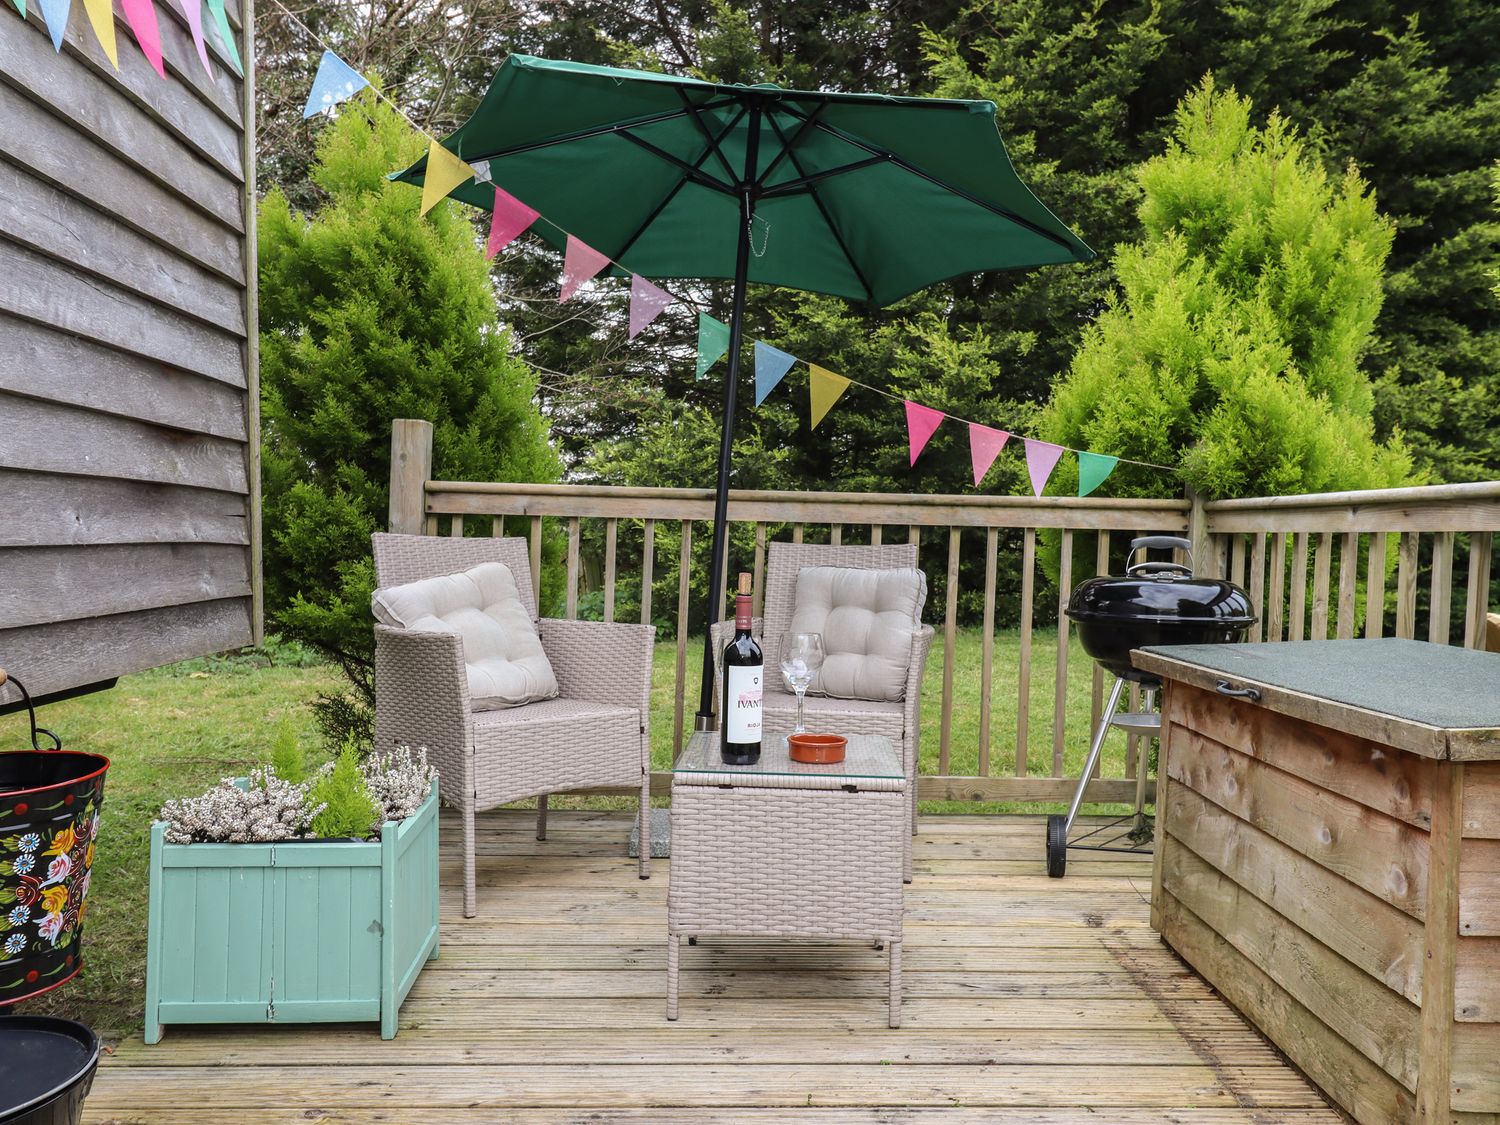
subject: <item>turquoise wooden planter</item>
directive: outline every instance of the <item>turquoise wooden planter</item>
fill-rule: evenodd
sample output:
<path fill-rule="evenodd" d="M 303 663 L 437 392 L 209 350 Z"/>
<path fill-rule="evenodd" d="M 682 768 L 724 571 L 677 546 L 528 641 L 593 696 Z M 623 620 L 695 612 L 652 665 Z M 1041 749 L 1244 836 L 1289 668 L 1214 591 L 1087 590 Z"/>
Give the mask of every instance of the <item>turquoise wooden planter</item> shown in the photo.
<path fill-rule="evenodd" d="M 425 962 L 438 956 L 438 845 L 437 786 L 413 817 L 383 824 L 379 839 L 366 842 L 283 842 L 263 844 L 168 844 L 163 821 L 152 825 L 145 1021 L 145 1042 L 158 1043 L 167 1023 L 293 1023 L 379 1020 L 383 1039 L 395 1037 L 399 1009 Z"/>

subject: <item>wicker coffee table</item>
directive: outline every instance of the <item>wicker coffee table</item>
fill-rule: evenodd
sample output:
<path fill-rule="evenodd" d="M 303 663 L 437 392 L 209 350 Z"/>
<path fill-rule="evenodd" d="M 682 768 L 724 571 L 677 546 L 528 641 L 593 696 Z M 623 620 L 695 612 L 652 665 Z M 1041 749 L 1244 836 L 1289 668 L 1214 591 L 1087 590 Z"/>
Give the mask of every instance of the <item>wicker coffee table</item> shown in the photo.
<path fill-rule="evenodd" d="M 901 759 L 885 736 L 851 735 L 845 761 L 832 766 L 792 763 L 776 737 L 768 735 L 758 764 L 736 767 L 721 762 L 717 732 L 694 734 L 674 767 L 672 785 L 672 852 L 668 907 L 669 933 L 667 1019 L 677 1019 L 679 959 L 684 937 L 739 936 L 821 941 L 851 939 L 889 946 L 889 1025 L 899 1028 L 903 857 L 906 777 Z"/>

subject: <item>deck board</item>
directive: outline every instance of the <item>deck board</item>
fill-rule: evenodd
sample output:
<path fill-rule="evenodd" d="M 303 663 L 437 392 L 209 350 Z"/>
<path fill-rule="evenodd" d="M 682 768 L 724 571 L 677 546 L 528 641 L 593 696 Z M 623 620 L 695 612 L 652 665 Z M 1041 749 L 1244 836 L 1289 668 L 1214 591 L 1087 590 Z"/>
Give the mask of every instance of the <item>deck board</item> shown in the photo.
<path fill-rule="evenodd" d="M 425 970 L 402 1011 L 402 1033 L 383 1043 L 372 1026 L 169 1027 L 161 1045 L 121 1042 L 100 1070 L 84 1113 L 89 1122 L 278 1125 L 291 1122 L 534 1125 L 714 1122 L 915 1125 L 965 1120 L 1056 1125 L 1109 1120 L 1120 1125 L 1333 1125 L 1340 1120 L 1312 1087 L 1157 939 L 1148 924 L 1149 856 L 1081 856 L 1061 883 L 1044 877 L 1042 823 L 1036 818 L 926 818 L 916 842 L 916 880 L 907 890 L 903 1030 L 885 1027 L 884 955 L 862 946 L 712 941 L 684 951 L 680 1020 L 664 1020 L 666 862 L 644 883 L 623 853 L 627 814 L 554 812 L 546 843 L 533 840 L 530 813 L 504 810 L 481 819 L 479 918 L 459 917 L 455 824 L 444 822 L 442 956 Z"/>

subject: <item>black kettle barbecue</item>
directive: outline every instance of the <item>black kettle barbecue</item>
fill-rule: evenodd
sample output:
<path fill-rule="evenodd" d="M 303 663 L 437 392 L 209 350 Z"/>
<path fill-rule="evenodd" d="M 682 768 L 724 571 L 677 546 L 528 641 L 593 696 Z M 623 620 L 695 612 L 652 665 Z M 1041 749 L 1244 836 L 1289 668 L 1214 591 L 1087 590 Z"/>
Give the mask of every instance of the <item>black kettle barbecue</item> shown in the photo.
<path fill-rule="evenodd" d="M 1151 841 L 1152 829 L 1144 810 L 1146 754 L 1139 757 L 1134 815 L 1090 828 L 1083 836 L 1070 841 L 1070 835 L 1101 754 L 1105 737 L 1112 726 L 1149 737 L 1160 732 L 1160 717 L 1156 711 L 1157 678 L 1133 667 L 1129 652 L 1146 646 L 1227 643 L 1240 640 L 1257 618 L 1248 593 L 1231 582 L 1193 575 L 1190 540 L 1173 536 L 1147 536 L 1131 540 L 1125 577 L 1099 576 L 1075 587 L 1064 612 L 1074 622 L 1086 653 L 1116 677 L 1067 815 L 1049 816 L 1047 842 L 1048 874 L 1055 878 L 1065 875 L 1067 850 L 1140 851 Z M 1118 712 L 1119 702 L 1126 683 L 1141 685 L 1144 704 L 1140 712 Z M 1181 550 L 1190 564 L 1145 559 L 1151 550 Z"/>

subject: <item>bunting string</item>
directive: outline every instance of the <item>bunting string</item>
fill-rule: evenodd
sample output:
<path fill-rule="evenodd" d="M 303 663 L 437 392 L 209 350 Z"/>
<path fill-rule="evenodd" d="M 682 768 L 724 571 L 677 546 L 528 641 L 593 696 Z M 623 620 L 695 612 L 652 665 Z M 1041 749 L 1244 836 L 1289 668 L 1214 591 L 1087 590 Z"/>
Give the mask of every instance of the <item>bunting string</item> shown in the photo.
<path fill-rule="evenodd" d="M 589 281 L 613 267 L 630 278 L 628 338 L 632 340 L 673 303 L 695 308 L 697 302 L 677 296 L 582 241 L 536 208 L 516 198 L 495 183 L 489 161 L 467 163 L 406 114 L 400 106 L 336 55 L 330 46 L 278 0 L 270 2 L 324 50 L 304 116 L 329 111 L 367 87 L 428 141 L 428 161 L 420 205 L 422 214 L 470 179 L 494 186 L 495 198 L 486 255 L 492 257 L 539 221 L 559 234 L 565 246 L 559 301 L 567 302 Z M 1177 475 L 1175 467 L 1121 456 L 1100 454 L 993 428 L 913 401 L 886 388 L 828 370 L 808 361 L 810 428 L 815 429 L 852 386 L 903 403 L 908 431 L 910 464 L 914 466 L 936 432 L 947 419 L 964 424 L 968 432 L 973 478 L 977 488 L 1011 437 L 1021 440 L 1033 494 L 1039 496 L 1065 452 L 1078 458 L 1078 496 L 1087 496 L 1100 486 L 1121 462 Z M 801 359 L 760 339 L 754 341 L 755 403 L 759 407 Z M 730 326 L 699 309 L 695 379 L 702 380 L 730 348 Z M 762 233 L 769 239 L 769 223 Z"/>

